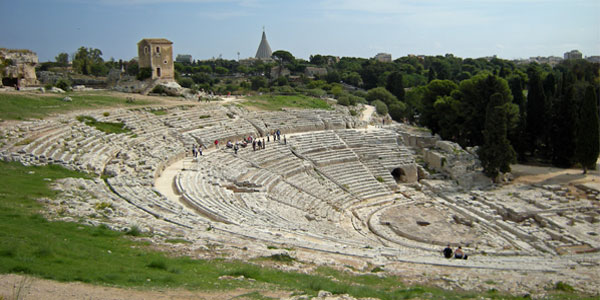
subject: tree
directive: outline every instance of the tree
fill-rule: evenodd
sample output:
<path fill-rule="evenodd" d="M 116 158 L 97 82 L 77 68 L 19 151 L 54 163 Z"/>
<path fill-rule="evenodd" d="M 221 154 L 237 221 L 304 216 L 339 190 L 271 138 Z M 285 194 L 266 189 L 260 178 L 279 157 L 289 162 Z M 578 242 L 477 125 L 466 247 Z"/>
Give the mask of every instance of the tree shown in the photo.
<path fill-rule="evenodd" d="M 329 71 L 325 77 L 325 80 L 329 83 L 338 83 L 341 81 L 341 77 L 337 71 Z"/>
<path fill-rule="evenodd" d="M 530 144 L 528 147 L 532 154 L 541 147 L 546 140 L 546 132 L 548 117 L 548 112 L 546 98 L 543 87 L 540 72 L 535 66 L 531 66 L 528 70 L 529 80 L 529 85 L 527 101 L 527 133 Z"/>
<path fill-rule="evenodd" d="M 67 66 L 68 64 L 68 54 L 63 52 L 64 53 L 59 53 L 55 58 L 56 62 L 61 65 L 63 66 Z"/>
<path fill-rule="evenodd" d="M 355 87 L 362 85 L 362 80 L 360 76 L 357 72 L 351 72 L 344 74 L 342 81 L 344 82 Z"/>
<path fill-rule="evenodd" d="M 295 58 L 290 52 L 283 50 L 278 50 L 272 53 L 272 57 L 276 60 L 280 62 L 280 65 L 283 65 L 283 63 L 290 63 L 294 61 L 296 59 Z"/>
<path fill-rule="evenodd" d="M 103 59 L 101 58 L 102 54 L 101 50 L 93 48 L 80 47 L 74 56 L 73 62 L 73 66 L 76 71 L 82 74 L 87 75 L 91 74 L 93 64 L 94 65 L 103 64 Z M 100 70 L 103 68 L 96 66 L 96 70 Z"/>
<path fill-rule="evenodd" d="M 382 101 L 380 100 L 376 100 L 372 102 L 371 105 L 375 106 L 377 114 L 384 115 L 388 113 L 388 108 L 386 104 Z"/>
<path fill-rule="evenodd" d="M 461 104 L 459 111 L 462 120 L 462 124 L 458 140 L 459 144 L 463 146 L 469 146 L 482 145 L 484 141 L 482 131 L 483 133 L 488 102 L 492 95 L 498 93 L 502 98 L 503 104 L 508 104 L 507 111 L 509 114 L 507 117 L 509 121 L 508 126 L 509 130 L 515 128 L 518 120 L 518 107 L 512 104 L 512 96 L 506 80 L 497 76 L 486 73 L 481 73 L 468 80 L 462 81 L 459 86 L 459 92 L 456 96 L 460 100 Z"/>
<path fill-rule="evenodd" d="M 553 108 L 552 121 L 552 132 L 550 140 L 551 141 L 552 163 L 557 166 L 566 168 L 571 166 L 573 164 L 576 145 L 575 141 L 576 131 L 577 115 L 575 106 L 574 95 L 575 94 L 573 84 L 567 88 L 565 93 Z"/>
<path fill-rule="evenodd" d="M 386 89 L 382 87 L 378 87 L 376 88 L 371 89 L 367 92 L 367 96 L 366 99 L 370 102 L 372 102 L 376 100 L 380 100 L 382 101 L 388 106 L 394 103 L 398 102 L 397 98 L 391 93 Z"/>
<path fill-rule="evenodd" d="M 577 128 L 576 158 L 583 168 L 583 174 L 587 173 L 587 168 L 595 169 L 595 165 L 600 151 L 600 132 L 597 100 L 595 91 L 593 86 L 588 86 L 585 91 L 585 95 L 581 106 Z"/>
<path fill-rule="evenodd" d="M 508 114 L 507 107 L 504 102 L 503 96 L 499 93 L 495 93 L 490 97 L 486 111 L 484 135 L 484 143 L 481 147 L 478 153 L 480 159 L 486 175 L 495 180 L 500 173 L 510 172 L 510 164 L 516 161 L 516 154 L 507 138 L 507 130 Z"/>
<path fill-rule="evenodd" d="M 400 101 L 404 101 L 405 93 L 403 83 L 403 78 L 401 73 L 397 71 L 390 73 L 387 79 L 386 88 L 389 91 Z"/>
<path fill-rule="evenodd" d="M 420 124 L 425 126 L 429 128 L 433 133 L 438 133 L 440 129 L 438 123 L 437 113 L 434 107 L 434 103 L 437 101 L 438 97 L 448 96 L 459 87 L 453 81 L 447 80 L 433 80 L 426 86 L 421 103 L 422 106 L 421 111 L 420 120 Z"/>
<path fill-rule="evenodd" d="M 514 130 L 509 130 L 509 139 L 515 150 L 519 161 L 524 161 L 527 148 L 526 119 L 526 104 L 525 99 L 523 94 L 522 79 L 520 76 L 513 76 L 509 78 L 509 84 L 513 98 L 513 103 L 519 107 L 519 119 L 517 124 Z"/>

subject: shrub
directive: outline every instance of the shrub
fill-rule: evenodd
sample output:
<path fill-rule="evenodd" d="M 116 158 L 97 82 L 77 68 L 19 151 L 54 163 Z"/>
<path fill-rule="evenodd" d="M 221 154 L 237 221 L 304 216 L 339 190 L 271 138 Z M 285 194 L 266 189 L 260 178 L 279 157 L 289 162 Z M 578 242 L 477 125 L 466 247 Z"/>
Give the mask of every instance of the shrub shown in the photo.
<path fill-rule="evenodd" d="M 556 290 L 568 292 L 573 292 L 574 290 L 574 288 L 570 285 L 567 283 L 560 281 L 556 283 L 555 288 Z"/>
<path fill-rule="evenodd" d="M 167 270 L 167 266 L 165 261 L 161 259 L 157 259 L 152 261 L 147 265 L 147 267 L 157 269 Z"/>
<path fill-rule="evenodd" d="M 342 96 L 337 100 L 337 104 L 345 106 L 349 106 L 350 104 L 349 97 L 347 96 Z"/>
<path fill-rule="evenodd" d="M 71 89 L 71 83 L 68 79 L 64 78 L 61 78 L 56 82 L 55 86 L 65 91 L 70 91 Z"/>
<path fill-rule="evenodd" d="M 286 253 L 282 253 L 280 254 L 274 254 L 269 257 L 272 260 L 276 261 L 290 263 L 288 262 L 293 262 L 295 259 L 288 254 Z"/>
<path fill-rule="evenodd" d="M 311 89 L 307 91 L 307 93 L 309 96 L 316 97 L 318 98 L 323 96 L 327 94 L 326 93 L 324 90 L 317 88 L 313 89 Z"/>
<path fill-rule="evenodd" d="M 146 68 L 140 68 L 136 77 L 139 80 L 144 80 L 149 78 L 152 77 L 152 69 L 148 67 L 144 67 Z"/>
<path fill-rule="evenodd" d="M 152 90 L 152 93 L 161 94 L 165 94 L 166 92 L 166 88 L 164 86 L 160 85 L 156 85 Z"/>
<path fill-rule="evenodd" d="M 405 103 L 399 101 L 394 103 L 389 106 L 389 113 L 393 120 L 400 121 L 407 115 L 407 107 Z"/>
<path fill-rule="evenodd" d="M 251 78 L 251 89 L 254 90 L 260 90 L 258 89 L 263 88 L 267 87 L 268 81 L 267 83 L 267 79 L 261 76 L 256 76 Z"/>
<path fill-rule="evenodd" d="M 135 236 L 139 236 L 141 235 L 141 231 L 138 226 L 134 225 L 132 227 L 126 231 L 126 235 Z"/>
<path fill-rule="evenodd" d="M 386 104 L 382 101 L 380 100 L 376 100 L 372 102 L 371 105 L 375 106 L 377 114 L 384 115 L 388 113 L 388 108 Z"/>
<path fill-rule="evenodd" d="M 180 78 L 180 80 L 178 80 L 178 82 L 182 87 L 187 88 L 191 88 L 194 83 L 194 82 L 191 78 L 185 77 L 184 78 Z"/>

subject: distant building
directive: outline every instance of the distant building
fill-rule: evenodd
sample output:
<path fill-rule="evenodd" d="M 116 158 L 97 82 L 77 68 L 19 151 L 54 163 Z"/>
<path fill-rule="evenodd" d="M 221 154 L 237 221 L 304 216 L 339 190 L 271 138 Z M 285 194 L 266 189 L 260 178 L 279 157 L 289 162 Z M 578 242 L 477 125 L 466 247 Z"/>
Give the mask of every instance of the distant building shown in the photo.
<path fill-rule="evenodd" d="M 306 67 L 305 71 L 305 75 L 308 77 L 320 76 L 327 75 L 328 72 L 326 68 L 314 67 Z"/>
<path fill-rule="evenodd" d="M 178 54 L 175 61 L 181 63 L 191 63 L 193 62 L 192 57 L 192 55 L 186 54 Z"/>
<path fill-rule="evenodd" d="M 580 51 L 576 50 L 574 50 L 564 53 L 564 59 L 582 59 L 583 57 L 582 53 Z"/>
<path fill-rule="evenodd" d="M 271 78 L 275 79 L 282 76 L 289 76 L 291 73 L 292 72 L 288 69 L 284 67 L 279 66 L 275 66 L 271 68 L 270 74 Z"/>
<path fill-rule="evenodd" d="M 392 58 L 391 54 L 387 53 L 379 53 L 374 57 L 377 61 L 384 62 L 392 62 Z"/>
<path fill-rule="evenodd" d="M 12 87 L 17 86 L 22 87 L 26 86 L 37 85 L 38 83 L 35 70 L 35 66 L 38 62 L 37 54 L 29 50 L 23 49 L 15 50 L 17 49 L 10 49 L 0 48 L 0 80 L 1 78 L 0 86 Z"/>
<path fill-rule="evenodd" d="M 150 68 L 152 71 L 151 79 L 159 79 L 167 81 L 174 81 L 174 72 L 172 42 L 166 39 L 160 38 L 150 38 L 146 39 L 142 39 L 138 44 L 139 68 Z"/>
<path fill-rule="evenodd" d="M 255 58 L 261 60 L 272 60 L 272 51 L 266 37 L 265 31 L 263 30 L 261 41 L 258 48 L 256 53 Z"/>

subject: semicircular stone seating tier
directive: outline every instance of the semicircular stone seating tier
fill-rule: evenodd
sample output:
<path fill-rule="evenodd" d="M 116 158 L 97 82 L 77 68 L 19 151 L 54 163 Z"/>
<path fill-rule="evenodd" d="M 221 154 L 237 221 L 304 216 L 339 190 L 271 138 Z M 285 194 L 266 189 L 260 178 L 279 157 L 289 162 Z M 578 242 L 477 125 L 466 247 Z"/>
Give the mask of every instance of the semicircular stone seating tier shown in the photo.
<path fill-rule="evenodd" d="M 397 127 L 370 129 L 352 129 L 364 123 L 337 110 L 290 110 L 274 112 L 250 112 L 234 106 L 184 106 L 158 109 L 152 108 L 93 111 L 85 114 L 104 122 L 122 122 L 130 132 L 110 135 L 71 117 L 19 122 L 1 127 L 0 159 L 19 162 L 29 165 L 59 164 L 71 169 L 105 176 L 105 189 L 113 193 L 111 197 L 121 199 L 136 209 L 183 230 L 195 231 L 209 226 L 222 233 L 321 251 L 364 257 L 431 264 L 497 269 L 558 270 L 576 263 L 567 257 L 549 260 L 546 255 L 562 244 L 581 244 L 585 234 L 563 232 L 568 225 L 552 209 L 558 207 L 562 215 L 580 209 L 557 201 L 552 208 L 537 203 L 524 211 L 511 203 L 539 197 L 536 190 L 521 191 L 522 198 L 500 196 L 490 197 L 475 191 L 466 194 L 450 187 L 441 191 L 435 181 L 422 180 L 418 189 L 408 185 L 398 185 L 392 173 L 399 168 L 416 173 L 414 153 L 403 142 L 408 139 L 413 145 L 419 142 Z M 481 251 L 491 254 L 468 262 L 439 259 L 439 240 L 430 237 L 427 220 L 418 219 L 411 207 L 427 206 L 422 212 L 446 214 L 452 223 L 471 224 L 475 229 L 490 232 L 481 243 Z M 227 148 L 212 149 L 214 139 L 222 144 L 250 136 L 263 138 L 279 129 L 286 137 L 287 145 L 270 137 L 264 149 L 253 151 L 251 144 L 235 153 Z M 165 167 L 183 159 L 185 168 L 176 175 L 174 183 L 182 199 L 164 197 L 153 185 Z M 537 212 L 535 222 L 545 225 L 526 230 L 516 225 L 533 212 Z M 190 158 L 190 148 L 198 144 L 212 148 L 197 159 Z M 419 236 L 407 231 L 403 225 L 408 219 Z M 494 252 L 494 245 L 505 245 L 512 250 Z M 594 231 L 592 227 L 584 227 L 581 232 Z M 590 245 L 596 246 L 596 240 L 591 240 Z"/>

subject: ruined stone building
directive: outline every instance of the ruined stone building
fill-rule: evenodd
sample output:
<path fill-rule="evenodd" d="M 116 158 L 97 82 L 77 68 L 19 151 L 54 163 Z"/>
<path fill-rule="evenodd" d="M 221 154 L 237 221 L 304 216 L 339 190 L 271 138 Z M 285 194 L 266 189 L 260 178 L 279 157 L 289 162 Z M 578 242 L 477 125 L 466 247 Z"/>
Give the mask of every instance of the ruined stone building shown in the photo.
<path fill-rule="evenodd" d="M 172 42 L 166 39 L 160 38 L 150 38 L 148 39 L 142 39 L 138 44 L 138 56 L 140 69 L 143 68 L 150 68 L 152 71 L 151 79 L 158 79 L 166 81 L 174 81 L 174 72 Z"/>
<path fill-rule="evenodd" d="M 392 58 L 391 54 L 387 53 L 379 53 L 374 57 L 377 61 L 384 62 L 392 62 Z"/>
<path fill-rule="evenodd" d="M 10 49 L 0 48 L 0 75 L 1 81 L 0 86 L 12 87 L 16 85 L 20 87 L 38 85 L 38 82 L 35 71 L 35 67 L 38 62 L 38 58 L 35 52 L 24 49 Z"/>

